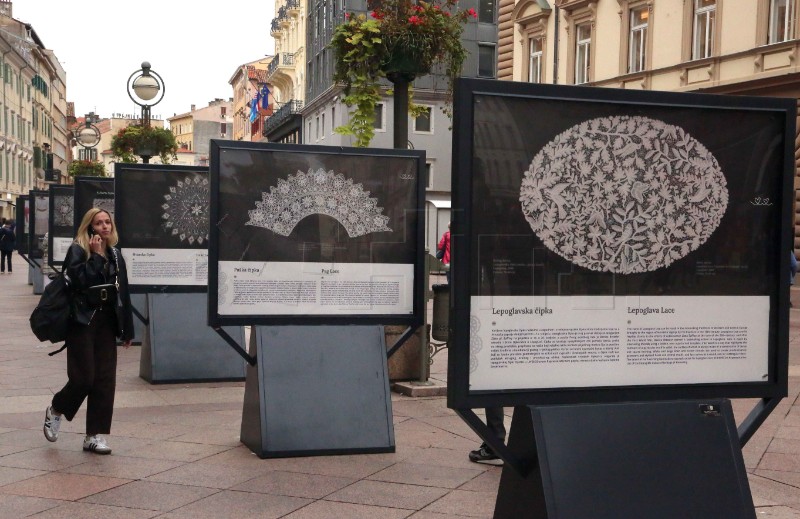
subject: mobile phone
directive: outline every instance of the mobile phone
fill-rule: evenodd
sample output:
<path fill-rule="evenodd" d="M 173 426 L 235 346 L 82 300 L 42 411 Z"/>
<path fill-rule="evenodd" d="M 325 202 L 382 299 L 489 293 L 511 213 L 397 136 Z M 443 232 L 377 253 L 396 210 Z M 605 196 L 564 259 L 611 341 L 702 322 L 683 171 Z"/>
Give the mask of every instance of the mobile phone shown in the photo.
<path fill-rule="evenodd" d="M 90 238 L 94 236 L 96 234 L 95 231 L 91 225 L 90 225 L 87 230 L 88 234 Z"/>

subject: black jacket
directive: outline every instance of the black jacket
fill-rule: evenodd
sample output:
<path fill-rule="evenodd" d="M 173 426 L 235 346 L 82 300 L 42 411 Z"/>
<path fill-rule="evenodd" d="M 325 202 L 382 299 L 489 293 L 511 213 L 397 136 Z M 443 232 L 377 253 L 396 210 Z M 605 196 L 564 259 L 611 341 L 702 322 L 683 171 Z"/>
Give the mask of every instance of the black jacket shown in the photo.
<path fill-rule="evenodd" d="M 15 235 L 12 229 L 4 226 L 0 228 L 0 251 L 9 252 L 13 251 L 16 247 L 15 242 Z"/>
<path fill-rule="evenodd" d="M 88 287 L 109 283 L 113 284 L 117 275 L 119 286 L 119 296 L 115 306 L 117 318 L 117 327 L 116 334 L 121 340 L 126 341 L 133 338 L 133 321 L 125 262 L 119 250 L 113 251 L 109 248 L 107 252 L 108 260 L 101 255 L 91 252 L 91 257 L 86 262 L 86 253 L 80 245 L 73 243 L 68 250 L 64 262 L 64 271 L 69 276 L 72 293 L 72 317 L 73 321 L 82 325 L 89 325 L 96 309 L 88 304 L 85 292 Z M 105 264 L 109 262 L 109 275 L 105 275 Z M 115 255 L 118 260 L 118 265 L 114 261 Z"/>

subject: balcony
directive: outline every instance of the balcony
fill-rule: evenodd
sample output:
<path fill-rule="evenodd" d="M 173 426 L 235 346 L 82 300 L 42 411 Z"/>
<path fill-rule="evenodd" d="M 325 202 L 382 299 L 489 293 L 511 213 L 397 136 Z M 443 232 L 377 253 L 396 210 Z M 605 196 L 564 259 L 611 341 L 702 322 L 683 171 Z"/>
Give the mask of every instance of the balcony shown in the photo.
<path fill-rule="evenodd" d="M 287 0 L 285 7 L 286 7 L 288 14 L 295 17 L 299 15 L 300 11 L 300 5 L 299 0 Z"/>
<path fill-rule="evenodd" d="M 274 18 L 271 23 L 270 34 L 274 37 L 276 37 L 281 31 L 281 27 L 278 18 Z"/>
<path fill-rule="evenodd" d="M 266 75 L 268 80 L 272 77 L 279 67 L 285 66 L 292 67 L 294 64 L 294 54 L 290 53 L 278 53 L 268 65 Z"/>
<path fill-rule="evenodd" d="M 266 137 L 272 132 L 291 119 L 293 115 L 299 115 L 304 103 L 299 100 L 292 100 L 283 104 L 275 111 L 271 117 L 267 118 L 264 125 L 263 134 Z"/>

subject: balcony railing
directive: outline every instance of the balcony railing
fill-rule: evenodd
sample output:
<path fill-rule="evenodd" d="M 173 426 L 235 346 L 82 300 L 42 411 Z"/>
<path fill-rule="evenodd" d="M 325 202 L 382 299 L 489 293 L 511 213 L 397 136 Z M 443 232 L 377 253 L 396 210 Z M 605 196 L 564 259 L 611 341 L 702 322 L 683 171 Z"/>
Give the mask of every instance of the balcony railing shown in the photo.
<path fill-rule="evenodd" d="M 286 8 L 290 10 L 295 9 L 299 9 L 300 5 L 298 0 L 287 0 L 286 4 Z"/>
<path fill-rule="evenodd" d="M 280 26 L 280 22 L 278 18 L 274 18 L 271 23 L 271 28 L 270 30 L 272 34 L 280 32 L 281 28 Z"/>
<path fill-rule="evenodd" d="M 294 54 L 290 53 L 280 53 L 275 56 L 268 66 L 267 71 L 267 78 L 271 78 L 279 66 L 290 66 L 294 65 Z"/>
<path fill-rule="evenodd" d="M 303 106 L 303 101 L 297 100 L 292 100 L 283 104 L 275 111 L 271 117 L 267 118 L 264 126 L 263 135 L 266 137 L 269 133 L 277 128 L 289 119 L 293 114 L 299 114 Z"/>

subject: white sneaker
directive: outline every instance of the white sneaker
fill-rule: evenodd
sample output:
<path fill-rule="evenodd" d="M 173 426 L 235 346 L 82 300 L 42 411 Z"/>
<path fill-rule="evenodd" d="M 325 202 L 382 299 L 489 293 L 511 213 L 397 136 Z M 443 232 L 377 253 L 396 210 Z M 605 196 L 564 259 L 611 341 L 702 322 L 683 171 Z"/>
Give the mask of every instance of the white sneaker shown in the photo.
<path fill-rule="evenodd" d="M 83 451 L 89 451 L 94 452 L 98 454 L 109 454 L 112 450 L 107 444 L 104 437 L 98 434 L 99 435 L 86 436 L 83 443 Z"/>
<path fill-rule="evenodd" d="M 49 406 L 46 410 L 45 419 L 43 429 L 44 434 L 47 440 L 54 443 L 58 438 L 59 430 L 62 416 L 54 413 L 52 406 Z"/>

